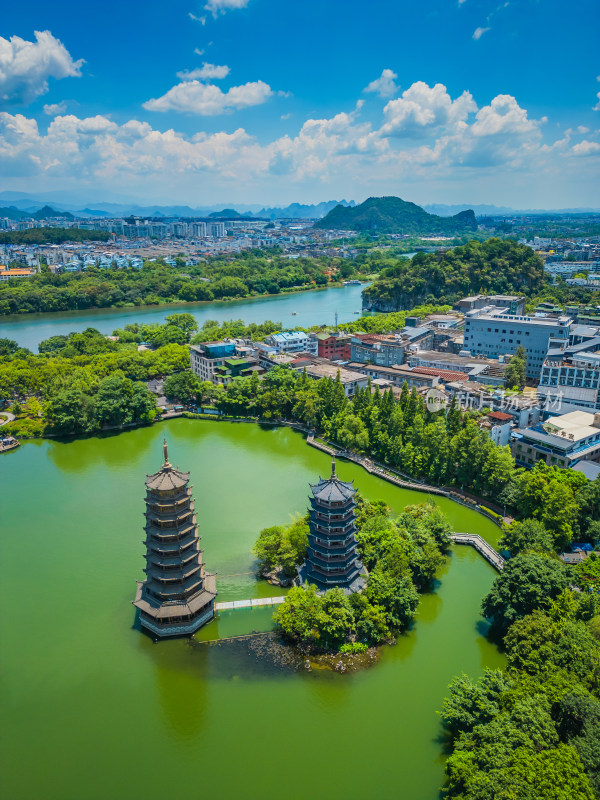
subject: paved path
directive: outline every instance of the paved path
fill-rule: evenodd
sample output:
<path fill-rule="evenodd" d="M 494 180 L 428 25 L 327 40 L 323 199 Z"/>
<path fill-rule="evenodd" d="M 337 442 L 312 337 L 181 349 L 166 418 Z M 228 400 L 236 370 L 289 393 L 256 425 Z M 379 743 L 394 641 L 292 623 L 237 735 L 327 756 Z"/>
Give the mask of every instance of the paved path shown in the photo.
<path fill-rule="evenodd" d="M 0 417 L 0 426 L 15 420 L 15 415 L 7 411 L 0 411 L 0 414 L 7 417 L 7 419 L 1 419 Z"/>
<path fill-rule="evenodd" d="M 450 535 L 454 543 L 459 544 L 471 545 L 493 566 L 499 571 L 503 570 L 505 563 L 504 558 L 490 545 L 480 536 L 476 534 L 460 533 L 455 533 Z"/>
<path fill-rule="evenodd" d="M 261 598 L 215 603 L 215 611 L 228 610 L 232 610 L 244 608 L 252 608 L 276 605 L 283 603 L 285 599 L 285 595 L 276 597 Z"/>

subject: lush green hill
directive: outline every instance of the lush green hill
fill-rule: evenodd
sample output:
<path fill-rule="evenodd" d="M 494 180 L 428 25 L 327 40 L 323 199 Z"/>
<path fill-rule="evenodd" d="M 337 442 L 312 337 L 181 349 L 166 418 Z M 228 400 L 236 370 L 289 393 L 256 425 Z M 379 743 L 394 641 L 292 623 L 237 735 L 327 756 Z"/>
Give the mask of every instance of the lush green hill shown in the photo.
<path fill-rule="evenodd" d="M 468 231 L 477 229 L 477 224 L 473 210 L 463 211 L 451 217 L 442 217 L 430 214 L 416 204 L 405 201 L 397 197 L 372 197 L 356 207 L 335 206 L 323 219 L 316 222 L 314 227 L 324 229 L 351 230 L 375 233 L 432 234 L 463 234 Z"/>
<path fill-rule="evenodd" d="M 7 218 L 13 220 L 20 220 L 27 217 L 29 215 L 25 212 L 20 210 L 13 206 L 8 207 L 0 207 L 0 218 Z"/>
<path fill-rule="evenodd" d="M 546 283 L 542 261 L 530 248 L 512 241 L 493 238 L 482 243 L 474 241 L 447 251 L 432 253 L 419 253 L 410 261 L 401 258 L 395 265 L 384 268 L 376 281 L 363 291 L 363 307 L 370 310 L 388 312 L 409 309 L 420 303 L 453 303 L 462 297 L 478 293 L 493 294 L 530 294 L 541 289 Z"/>
<path fill-rule="evenodd" d="M 74 215 L 67 211 L 58 211 L 47 205 L 37 211 L 32 215 L 34 219 L 41 220 L 46 219 L 57 218 L 61 218 L 73 220 L 74 219 Z"/>
<path fill-rule="evenodd" d="M 73 228 L 67 228 L 41 227 L 39 228 L 33 228 L 21 231 L 14 231 L 0 232 L 0 244 L 59 244 L 70 241 L 76 242 L 87 241 L 107 241 L 110 235 L 107 231 L 97 231 Z"/>

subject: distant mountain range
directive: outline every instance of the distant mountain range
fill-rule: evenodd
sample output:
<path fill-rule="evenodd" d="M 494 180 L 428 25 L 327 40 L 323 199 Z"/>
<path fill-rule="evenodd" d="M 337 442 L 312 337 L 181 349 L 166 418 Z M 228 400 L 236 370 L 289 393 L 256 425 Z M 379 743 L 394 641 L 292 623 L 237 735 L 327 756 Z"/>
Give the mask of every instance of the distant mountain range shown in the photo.
<path fill-rule="evenodd" d="M 433 234 L 442 233 L 453 235 L 477 229 L 477 222 L 473 210 L 469 209 L 449 217 L 430 214 L 419 206 L 396 197 L 371 197 L 361 204 L 352 208 L 339 205 L 330 211 L 326 216 L 315 223 L 314 227 L 322 229 L 347 230 L 374 233 Z"/>
<path fill-rule="evenodd" d="M 67 211 L 58 211 L 46 205 L 38 209 L 34 207 L 22 210 L 12 206 L 0 208 L 0 218 L 6 218 L 14 220 L 28 219 L 32 219 L 40 220 L 54 218 L 65 218 L 71 220 L 75 219 L 74 215 Z"/>
<path fill-rule="evenodd" d="M 45 208 L 51 208 L 55 216 L 67 213 L 79 218 L 100 217 L 124 217 L 128 216 L 153 217 L 212 217 L 233 219 L 239 216 L 271 219 L 319 219 L 325 216 L 337 206 L 352 208 L 357 206 L 353 200 L 327 201 L 314 204 L 293 203 L 284 207 L 262 207 L 257 204 L 227 204 L 193 207 L 186 205 L 142 205 L 138 199 L 112 194 L 99 201 L 88 193 L 65 191 L 34 193 L 10 191 L 0 191 L 0 217 L 19 219 L 39 214 Z M 485 204 L 463 205 L 428 204 L 423 206 L 424 211 L 442 217 L 450 217 L 467 210 L 473 210 L 476 216 L 494 216 L 528 214 L 548 214 L 599 213 L 600 209 L 586 208 L 570 208 L 550 211 L 541 209 L 517 210 L 508 207 Z"/>

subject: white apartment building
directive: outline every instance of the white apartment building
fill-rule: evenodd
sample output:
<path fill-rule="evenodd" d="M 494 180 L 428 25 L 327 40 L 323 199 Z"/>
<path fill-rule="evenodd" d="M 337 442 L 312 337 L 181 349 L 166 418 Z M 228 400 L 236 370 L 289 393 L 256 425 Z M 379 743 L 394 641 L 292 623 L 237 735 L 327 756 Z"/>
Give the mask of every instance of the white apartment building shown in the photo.
<path fill-rule="evenodd" d="M 307 334 L 301 331 L 289 331 L 270 335 L 265 339 L 266 343 L 275 347 L 279 352 L 288 353 L 292 353 L 305 352 L 317 355 L 318 349 L 318 341 L 316 336 Z"/>
<path fill-rule="evenodd" d="M 225 224 L 222 222 L 211 222 L 208 227 L 208 232 L 211 237 L 216 238 L 225 238 L 226 234 Z"/>
<path fill-rule="evenodd" d="M 189 232 L 193 237 L 203 238 L 207 236 L 207 227 L 205 222 L 193 222 L 188 225 Z"/>

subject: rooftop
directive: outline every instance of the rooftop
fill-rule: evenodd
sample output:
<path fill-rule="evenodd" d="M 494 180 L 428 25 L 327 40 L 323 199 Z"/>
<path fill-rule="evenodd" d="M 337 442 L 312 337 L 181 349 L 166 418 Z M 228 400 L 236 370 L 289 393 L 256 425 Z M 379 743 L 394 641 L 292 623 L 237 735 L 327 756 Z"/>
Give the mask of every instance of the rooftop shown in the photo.
<path fill-rule="evenodd" d="M 566 438 L 572 441 L 580 441 L 594 435 L 600 434 L 600 424 L 594 426 L 595 414 L 582 411 L 574 411 L 557 417 L 553 417 L 544 423 L 543 427 L 546 432 L 550 434 Z"/>
<path fill-rule="evenodd" d="M 287 332 L 275 333 L 270 336 L 271 339 L 277 342 L 285 342 L 294 341 L 300 339 L 306 339 L 310 338 L 309 335 L 302 331 L 285 331 Z"/>
<path fill-rule="evenodd" d="M 339 371 L 341 384 L 365 380 L 365 376 L 363 373 L 340 367 L 334 364 L 312 363 L 306 366 L 306 371 L 308 375 L 315 375 L 321 377 L 328 377 L 336 380 Z"/>
<path fill-rule="evenodd" d="M 469 377 L 467 373 L 449 370 L 415 366 L 411 370 L 413 373 L 438 377 L 443 381 L 468 381 Z"/>
<path fill-rule="evenodd" d="M 495 421 L 501 422 L 505 422 L 512 421 L 513 417 L 509 414 L 503 412 L 495 411 L 491 411 L 487 416 L 491 419 Z"/>
<path fill-rule="evenodd" d="M 318 483 L 314 485 L 310 484 L 315 499 L 329 503 L 336 502 L 344 502 L 353 497 L 355 490 L 353 486 L 353 482 L 345 482 L 340 480 L 337 476 L 335 466 L 335 460 L 332 461 L 332 473 L 330 479 L 320 479 Z"/>

